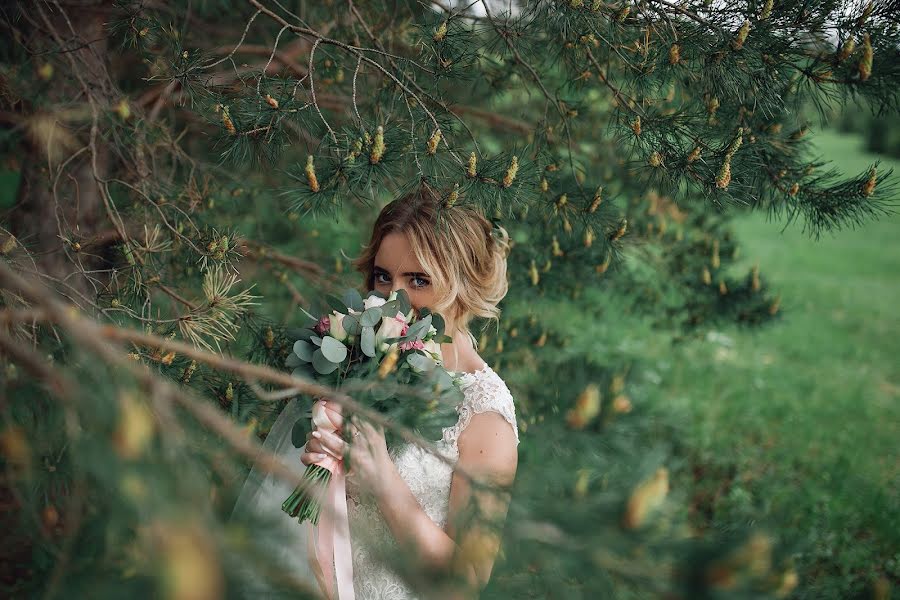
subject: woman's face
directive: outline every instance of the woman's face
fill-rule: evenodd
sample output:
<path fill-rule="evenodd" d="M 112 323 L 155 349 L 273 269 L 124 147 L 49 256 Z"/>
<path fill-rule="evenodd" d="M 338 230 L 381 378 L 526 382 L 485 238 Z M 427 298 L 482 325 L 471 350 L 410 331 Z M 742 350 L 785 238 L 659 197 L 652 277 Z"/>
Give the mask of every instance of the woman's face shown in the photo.
<path fill-rule="evenodd" d="M 406 291 L 413 307 L 417 311 L 423 307 L 431 307 L 435 305 L 436 295 L 430 274 L 420 265 L 405 234 L 394 232 L 383 237 L 374 260 L 373 281 L 374 289 L 387 296 L 393 291 L 402 289 Z"/>

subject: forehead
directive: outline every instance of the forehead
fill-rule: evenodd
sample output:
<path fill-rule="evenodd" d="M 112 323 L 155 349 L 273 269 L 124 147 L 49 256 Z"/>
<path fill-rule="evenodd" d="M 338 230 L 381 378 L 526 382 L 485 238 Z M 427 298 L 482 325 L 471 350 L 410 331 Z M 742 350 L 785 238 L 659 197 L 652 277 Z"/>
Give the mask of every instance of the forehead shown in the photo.
<path fill-rule="evenodd" d="M 399 272 L 426 272 L 415 255 L 406 235 L 398 232 L 392 232 L 382 239 L 375 257 L 375 265 L 392 273 Z"/>

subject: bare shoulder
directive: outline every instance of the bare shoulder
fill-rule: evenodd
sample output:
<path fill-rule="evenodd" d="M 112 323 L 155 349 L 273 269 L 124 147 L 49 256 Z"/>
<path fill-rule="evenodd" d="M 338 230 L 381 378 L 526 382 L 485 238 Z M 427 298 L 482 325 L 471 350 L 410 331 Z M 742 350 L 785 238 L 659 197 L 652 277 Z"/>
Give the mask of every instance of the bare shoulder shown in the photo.
<path fill-rule="evenodd" d="M 518 459 L 517 437 L 504 415 L 491 411 L 486 411 L 473 416 L 469 424 L 461 434 L 458 441 L 459 459 L 466 469 L 476 473 L 489 474 L 494 481 L 510 483 L 515 475 Z"/>
<path fill-rule="evenodd" d="M 471 373 L 482 370 L 487 364 L 476 352 L 470 353 L 472 354 L 461 359 L 463 366 L 462 370 Z"/>

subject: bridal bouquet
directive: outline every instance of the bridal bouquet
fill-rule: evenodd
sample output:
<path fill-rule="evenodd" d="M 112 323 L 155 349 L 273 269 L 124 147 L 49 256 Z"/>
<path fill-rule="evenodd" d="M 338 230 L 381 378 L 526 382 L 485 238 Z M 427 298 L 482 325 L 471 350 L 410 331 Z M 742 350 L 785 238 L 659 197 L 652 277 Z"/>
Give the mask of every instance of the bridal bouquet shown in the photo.
<path fill-rule="evenodd" d="M 341 389 L 353 384 L 349 393 L 359 403 L 382 414 L 392 421 L 415 431 L 427 439 L 439 439 L 442 428 L 454 424 L 458 416 L 455 407 L 462 398 L 459 381 L 443 368 L 439 343 L 453 342 L 444 332 L 444 321 L 441 315 L 423 307 L 416 316 L 405 291 L 393 292 L 386 298 L 378 292 L 371 292 L 364 300 L 358 291 L 350 289 L 341 298 L 327 297 L 332 312 L 316 316 L 305 312 L 310 321 L 300 332 L 285 366 L 293 369 L 293 374 L 308 377 L 335 389 Z M 301 523 L 308 519 L 314 524 L 318 523 L 321 496 L 299 487 L 282 503 L 282 510 Z M 318 400 L 312 408 L 312 423 L 314 427 L 340 433 L 345 418 L 338 404 Z M 304 478 L 319 491 L 326 489 L 338 461 L 330 456 L 319 463 L 308 465 Z M 302 419 L 293 426 L 292 439 L 295 448 L 305 445 L 306 420 Z M 396 441 L 394 431 L 389 430 L 384 433 L 389 448 Z"/>

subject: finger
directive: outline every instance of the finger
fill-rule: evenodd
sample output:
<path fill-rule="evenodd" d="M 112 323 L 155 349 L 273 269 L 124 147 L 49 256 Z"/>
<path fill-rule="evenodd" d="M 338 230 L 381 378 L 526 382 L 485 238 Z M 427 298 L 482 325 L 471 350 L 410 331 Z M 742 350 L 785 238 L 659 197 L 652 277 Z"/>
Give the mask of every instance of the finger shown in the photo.
<path fill-rule="evenodd" d="M 315 464 L 327 458 L 327 455 L 319 453 L 311 452 L 305 452 L 301 454 L 300 460 L 303 464 L 308 466 L 312 464 Z"/>
<path fill-rule="evenodd" d="M 355 423 L 356 431 L 357 431 L 365 435 L 369 431 L 373 431 L 374 427 L 372 422 L 366 418 L 358 417 Z"/>
<path fill-rule="evenodd" d="M 361 427 L 361 431 L 362 435 L 368 439 L 376 439 L 383 436 L 383 430 L 380 426 L 376 426 L 369 422 L 363 422 Z"/>
<path fill-rule="evenodd" d="M 360 422 L 358 426 L 354 426 L 351 433 L 352 437 L 350 439 L 351 444 L 356 443 L 358 444 L 364 442 L 371 445 L 370 429 L 366 428 L 364 423 Z"/>
<path fill-rule="evenodd" d="M 312 453 L 321 453 L 326 452 L 320 440 L 313 437 L 305 446 L 305 451 Z"/>
<path fill-rule="evenodd" d="M 378 432 L 378 428 L 377 428 L 370 422 L 367 421 L 362 423 L 362 429 L 363 427 L 365 433 L 367 434 L 372 433 L 376 433 Z"/>
<path fill-rule="evenodd" d="M 345 442 L 338 436 L 328 431 L 321 430 L 317 432 L 319 436 L 315 436 L 320 440 L 325 450 L 337 457 L 342 457 L 346 446 Z"/>
<path fill-rule="evenodd" d="M 369 431 L 364 426 L 360 425 L 355 431 L 355 437 L 351 439 L 356 443 L 360 443 L 364 442 L 368 443 L 369 439 Z"/>

